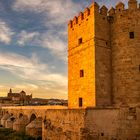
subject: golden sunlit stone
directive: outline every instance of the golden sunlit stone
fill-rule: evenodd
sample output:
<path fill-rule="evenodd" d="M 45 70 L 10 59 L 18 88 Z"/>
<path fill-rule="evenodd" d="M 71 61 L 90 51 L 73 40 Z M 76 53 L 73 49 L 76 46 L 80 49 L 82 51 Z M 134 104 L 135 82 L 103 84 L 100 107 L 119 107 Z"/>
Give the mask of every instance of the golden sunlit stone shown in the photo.
<path fill-rule="evenodd" d="M 28 134 L 34 136 L 42 136 L 42 140 L 122 140 L 140 140 L 140 17 L 140 9 L 136 7 L 137 3 L 136 0 L 129 0 L 129 5 L 128 9 L 125 9 L 124 4 L 120 3 L 116 5 L 116 9 L 112 8 L 108 11 L 105 6 L 99 7 L 98 3 L 93 3 L 90 7 L 85 9 L 83 13 L 81 11 L 78 17 L 76 17 L 68 23 L 68 79 L 68 96 L 69 104 L 68 108 L 63 106 L 33 106 L 11 107 L 3 107 L 0 111 L 1 124 L 5 127 L 14 129 L 15 130 L 23 130 Z M 14 120 L 10 118 L 16 118 Z"/>
<path fill-rule="evenodd" d="M 121 2 L 116 5 L 116 9 L 111 8 L 108 13 L 108 9 L 103 5 L 100 9 L 98 3 L 93 3 L 90 7 L 85 9 L 83 13 L 80 12 L 79 16 L 70 21 L 68 25 L 68 90 L 69 108 L 88 107 L 95 107 L 116 105 L 125 104 L 129 105 L 136 104 L 140 102 L 140 76 L 139 72 L 140 58 L 140 27 L 139 20 L 140 12 L 137 6 L 137 0 L 129 0 L 128 5 L 128 9 L 125 9 L 125 5 Z M 81 70 L 84 74 L 81 78 Z"/>

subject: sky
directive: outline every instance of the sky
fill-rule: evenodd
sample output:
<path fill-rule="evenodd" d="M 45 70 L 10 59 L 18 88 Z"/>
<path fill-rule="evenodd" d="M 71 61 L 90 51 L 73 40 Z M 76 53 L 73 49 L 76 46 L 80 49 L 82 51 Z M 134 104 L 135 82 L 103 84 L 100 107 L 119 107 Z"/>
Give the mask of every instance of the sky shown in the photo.
<path fill-rule="evenodd" d="M 33 94 L 33 97 L 44 98 L 54 98 L 67 99 L 67 93 L 68 95 L 67 86 L 67 27 L 67 22 L 71 19 L 81 11 L 82 11 L 94 1 L 92 0 L 0 0 L 0 96 L 6 96 L 6 95 L 10 88 L 12 88 L 14 92 L 19 92 L 23 90 L 28 94 Z M 100 6 L 105 5 L 109 8 L 115 5 L 119 0 L 97 0 Z M 121 0 L 126 4 L 127 0 Z"/>

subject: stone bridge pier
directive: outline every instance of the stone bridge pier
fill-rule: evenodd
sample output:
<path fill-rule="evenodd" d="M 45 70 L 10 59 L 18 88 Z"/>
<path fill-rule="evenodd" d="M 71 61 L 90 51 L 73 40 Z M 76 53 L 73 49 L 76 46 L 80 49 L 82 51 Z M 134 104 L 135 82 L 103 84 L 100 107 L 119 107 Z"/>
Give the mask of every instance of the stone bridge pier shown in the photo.
<path fill-rule="evenodd" d="M 4 113 L 1 119 L 1 125 L 4 127 L 6 127 L 6 120 L 10 118 L 11 116 L 8 112 L 8 111 L 5 113 Z"/>
<path fill-rule="evenodd" d="M 40 117 L 37 118 L 34 113 L 33 115 L 32 113 L 32 116 L 31 116 L 29 124 L 26 126 L 26 134 L 27 134 L 34 137 L 42 137 L 42 118 Z"/>
<path fill-rule="evenodd" d="M 63 108 L 65 107 L 56 106 L 58 107 L 52 106 L 54 107 L 46 106 L 22 106 L 18 107 L 2 107 L 0 110 L 0 125 L 4 126 L 3 127 L 12 129 L 16 131 L 25 132 L 26 134 L 36 138 L 40 137 L 41 139 L 43 131 L 42 130 L 42 125 L 44 121 L 43 119 L 48 109 L 58 109 Z"/>
<path fill-rule="evenodd" d="M 25 132 L 26 125 L 30 122 L 29 121 L 28 116 L 24 115 L 21 113 L 20 113 L 18 118 L 16 118 L 15 122 L 13 124 L 13 130 L 20 131 L 21 132 Z"/>
<path fill-rule="evenodd" d="M 13 129 L 13 123 L 14 123 L 16 119 L 13 115 L 12 113 L 8 118 L 9 119 L 5 120 L 5 128 L 8 128 Z"/>
<path fill-rule="evenodd" d="M 0 123 L 3 127 L 12 129 L 17 131 L 24 132 L 27 134 L 36 138 L 38 137 L 42 137 L 42 114 L 44 111 L 44 110 L 37 107 L 35 107 L 39 109 L 35 109 L 34 107 L 4 107 L 0 112 Z"/>

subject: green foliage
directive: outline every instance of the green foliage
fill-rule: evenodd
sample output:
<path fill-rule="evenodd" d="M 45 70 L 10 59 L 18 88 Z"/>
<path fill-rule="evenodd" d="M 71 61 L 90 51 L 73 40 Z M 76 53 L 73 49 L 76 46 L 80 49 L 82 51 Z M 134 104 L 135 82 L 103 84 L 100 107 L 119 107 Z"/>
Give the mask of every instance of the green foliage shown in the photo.
<path fill-rule="evenodd" d="M 25 133 L 13 131 L 13 130 L 0 127 L 0 140 L 37 140 L 35 138 L 25 135 Z"/>

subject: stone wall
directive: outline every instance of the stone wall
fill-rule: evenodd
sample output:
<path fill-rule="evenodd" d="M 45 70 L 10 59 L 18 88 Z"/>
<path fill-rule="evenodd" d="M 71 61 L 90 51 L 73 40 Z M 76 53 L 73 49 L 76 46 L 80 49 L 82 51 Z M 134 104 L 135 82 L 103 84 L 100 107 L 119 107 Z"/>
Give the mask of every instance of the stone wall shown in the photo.
<path fill-rule="evenodd" d="M 112 61 L 113 81 L 113 87 L 114 103 L 118 105 L 122 103 L 125 104 L 135 104 L 140 102 L 140 66 L 139 68 L 140 62 L 140 10 L 138 7 L 137 9 L 137 4 L 136 0 L 131 1 L 131 0 L 129 2 L 129 7 L 128 9 L 124 9 L 124 5 L 120 2 L 116 7 L 116 13 L 112 15 L 113 21 L 111 25 L 111 36 L 112 56 Z M 130 32 L 134 32 L 134 38 L 130 39 Z"/>
<path fill-rule="evenodd" d="M 94 15 L 95 5 L 92 5 L 89 10 L 87 7 L 84 12 L 84 13 L 81 12 L 78 17 L 74 17 L 73 21 L 70 21 L 68 27 L 68 76 L 68 98 L 69 108 L 78 108 L 79 106 L 79 98 L 82 98 L 83 102 L 83 107 L 90 106 L 95 106 L 95 85 L 92 83 L 95 83 L 95 64 L 94 57 L 95 59 L 94 34 Z M 81 78 L 80 75 L 80 70 L 83 70 L 83 75 Z M 83 39 L 81 43 L 79 43 L 79 38 Z"/>
<path fill-rule="evenodd" d="M 95 35 L 94 39 L 95 45 L 95 57 L 93 61 L 95 61 L 95 84 L 94 82 L 96 89 L 96 107 L 103 106 L 108 106 L 112 104 L 112 94 L 111 96 L 112 81 L 111 60 L 111 53 L 110 34 L 110 23 L 108 20 L 107 13 L 108 9 L 104 6 L 103 5 L 100 9 L 100 13 L 99 10 L 95 12 L 95 18 L 94 16 L 95 24 Z"/>
<path fill-rule="evenodd" d="M 119 108 L 90 108 L 83 110 L 78 109 L 76 110 L 47 110 L 43 123 L 42 128 L 43 126 L 43 140 L 96 140 L 135 140 L 133 139 L 138 140 L 140 139 L 140 107 L 123 107 Z"/>
<path fill-rule="evenodd" d="M 86 132 L 84 135 L 86 140 L 89 137 L 93 138 L 91 139 L 101 140 L 105 140 L 103 139 L 110 140 L 133 140 L 139 140 L 140 138 L 140 107 L 124 107 L 120 108 L 115 108 L 97 109 L 88 109 L 86 114 L 85 125 Z"/>
<path fill-rule="evenodd" d="M 80 13 L 78 17 L 74 17 L 74 19 L 68 23 L 68 64 L 69 65 L 68 72 L 68 84 L 69 108 L 79 107 L 79 103 L 78 99 L 81 98 L 83 99 L 83 107 L 96 106 L 105 106 L 127 104 L 131 105 L 136 104 L 140 102 L 140 49 L 140 38 L 139 40 L 140 32 L 140 8 L 137 7 L 137 0 L 129 0 L 128 5 L 128 9 L 125 9 L 125 5 L 121 2 L 116 5 L 116 9 L 112 8 L 108 11 L 108 9 L 103 5 L 100 9 L 96 1 L 91 5 L 89 9 L 87 7 L 84 13 Z M 80 78 L 80 70 L 84 70 L 84 76 Z M 78 38 L 82 38 L 82 43 L 78 45 Z M 134 35 L 134 39 L 129 37 Z"/>
<path fill-rule="evenodd" d="M 11 128 L 17 131 L 25 131 L 26 133 L 35 137 L 42 136 L 42 140 L 98 140 L 139 140 L 140 138 L 140 106 L 136 105 L 138 106 L 122 106 L 119 108 L 112 108 L 114 107 L 106 108 L 98 108 L 76 109 L 54 109 L 50 108 L 46 109 L 45 108 L 41 111 L 44 112 L 44 115 L 40 112 L 41 117 L 37 117 L 33 119 L 28 120 L 29 117 L 24 114 L 20 115 L 21 110 L 16 109 L 16 111 L 20 117 L 18 118 L 14 117 L 14 115 L 12 115 L 8 114 L 7 110 L 6 109 L 6 113 L 4 109 L 1 111 L 5 112 L 2 117 L 1 121 L 3 126 L 9 128 Z M 26 107 L 26 109 L 30 112 L 32 112 L 32 109 Z M 13 113 L 9 112 L 13 114 L 14 110 L 13 109 Z M 14 118 L 14 120 L 12 119 L 10 118 Z"/>
<path fill-rule="evenodd" d="M 80 138 L 80 131 L 83 127 L 84 129 L 84 122 L 85 110 L 79 109 L 72 110 L 74 109 L 70 110 L 47 110 L 44 118 L 42 132 L 43 130 L 43 140 L 79 140 Z"/>

